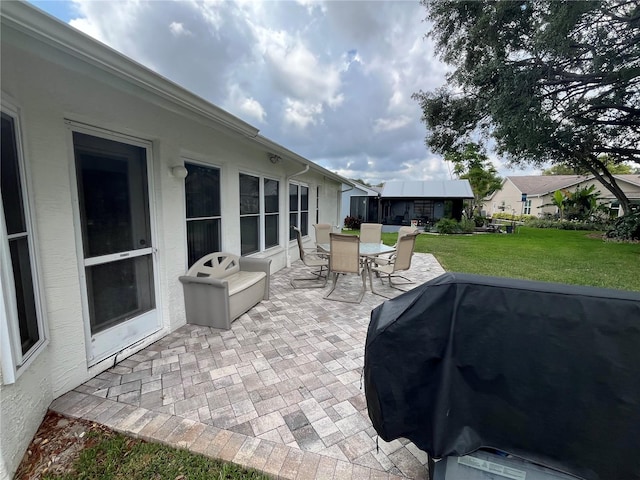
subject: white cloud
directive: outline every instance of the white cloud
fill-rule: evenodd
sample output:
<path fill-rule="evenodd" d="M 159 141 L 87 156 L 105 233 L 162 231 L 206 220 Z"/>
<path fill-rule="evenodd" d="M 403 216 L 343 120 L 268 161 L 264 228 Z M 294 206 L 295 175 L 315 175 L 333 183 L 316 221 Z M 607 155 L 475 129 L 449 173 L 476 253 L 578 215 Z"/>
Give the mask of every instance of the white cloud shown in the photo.
<path fill-rule="evenodd" d="M 225 107 L 231 110 L 244 113 L 243 117 L 247 117 L 262 123 L 266 120 L 267 113 L 259 101 L 252 97 L 246 95 L 237 85 L 233 85 L 230 90 L 229 99 Z"/>
<path fill-rule="evenodd" d="M 390 131 L 402 128 L 411 122 L 412 120 L 409 116 L 401 115 L 401 116 L 389 118 L 379 118 L 374 121 L 374 132 Z"/>
<path fill-rule="evenodd" d="M 171 22 L 169 26 L 169 29 L 172 34 L 177 37 L 186 35 L 187 36 L 193 35 L 192 34 L 192 33 L 184 27 L 184 24 L 179 22 Z"/>
<path fill-rule="evenodd" d="M 307 128 L 310 125 L 316 125 L 320 122 L 319 118 L 323 110 L 322 104 L 310 104 L 287 98 L 285 101 L 286 107 L 285 106 L 284 119 L 285 123 L 303 130 Z"/>

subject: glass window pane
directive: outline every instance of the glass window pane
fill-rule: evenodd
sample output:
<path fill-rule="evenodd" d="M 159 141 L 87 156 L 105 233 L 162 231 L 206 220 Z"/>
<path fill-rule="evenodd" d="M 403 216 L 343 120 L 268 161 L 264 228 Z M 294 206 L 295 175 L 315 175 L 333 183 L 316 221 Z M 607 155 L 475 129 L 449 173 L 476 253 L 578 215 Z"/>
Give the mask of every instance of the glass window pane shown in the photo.
<path fill-rule="evenodd" d="M 216 252 L 221 250 L 221 238 L 220 231 L 221 219 L 208 219 L 204 220 L 193 220 L 187 222 L 188 263 L 190 268 L 197 260 L 210 253 Z"/>
<path fill-rule="evenodd" d="M 309 188 L 305 186 L 301 186 L 301 205 L 300 209 L 304 211 L 308 210 L 309 208 Z"/>
<path fill-rule="evenodd" d="M 153 275 L 151 255 L 142 256 L 94 266 L 86 267 L 87 283 L 90 311 L 91 330 L 92 334 L 96 333 L 155 308 Z"/>
<path fill-rule="evenodd" d="M 308 235 L 308 212 L 301 212 L 301 216 L 300 225 L 301 234 L 304 236 Z"/>
<path fill-rule="evenodd" d="M 34 290 L 27 237 L 9 240 L 9 245 L 12 264 L 14 283 L 15 287 L 19 329 L 22 351 L 23 356 L 26 352 L 39 341 L 40 337 L 38 329 L 38 324 Z"/>
<path fill-rule="evenodd" d="M 255 214 L 260 214 L 259 185 L 259 178 L 250 175 L 240 174 L 240 215 Z"/>
<path fill-rule="evenodd" d="M 289 210 L 292 211 L 298 211 L 298 185 L 292 184 L 290 184 L 289 189 Z"/>
<path fill-rule="evenodd" d="M 264 193 L 265 209 L 265 213 L 275 213 L 279 211 L 279 182 L 276 180 L 264 179 Z"/>
<path fill-rule="evenodd" d="M 278 226 L 279 222 L 279 215 L 275 214 L 276 215 L 265 215 L 265 248 L 271 248 L 269 247 L 277 246 L 279 242 L 278 235 L 279 230 Z"/>
<path fill-rule="evenodd" d="M 290 213 L 289 217 L 290 227 L 296 226 L 297 228 L 298 224 L 298 215 L 295 213 Z M 289 238 L 290 240 L 294 240 L 296 237 L 295 231 L 291 227 L 290 229 L 290 233 Z"/>
<path fill-rule="evenodd" d="M 26 226 L 23 207 L 23 199 L 20 176 L 17 148 L 17 142 L 14 125 L 14 119 L 6 114 L 2 113 L 1 118 L 1 152 L 0 189 L 2 196 L 7 233 L 12 234 L 21 233 L 26 231 Z"/>
<path fill-rule="evenodd" d="M 248 217 L 243 217 L 240 219 L 241 235 L 241 254 L 245 255 L 257 252 L 259 251 L 259 217 L 255 216 Z"/>
<path fill-rule="evenodd" d="M 86 258 L 132 250 L 151 247 L 151 241 L 146 166 L 146 152 L 143 148 L 74 132 L 74 143 L 78 176 L 78 188 L 80 200 L 83 241 Z"/>
<path fill-rule="evenodd" d="M 213 217 L 221 215 L 220 173 L 220 169 L 185 163 L 188 173 L 185 182 L 186 208 L 186 217 L 190 218 Z"/>

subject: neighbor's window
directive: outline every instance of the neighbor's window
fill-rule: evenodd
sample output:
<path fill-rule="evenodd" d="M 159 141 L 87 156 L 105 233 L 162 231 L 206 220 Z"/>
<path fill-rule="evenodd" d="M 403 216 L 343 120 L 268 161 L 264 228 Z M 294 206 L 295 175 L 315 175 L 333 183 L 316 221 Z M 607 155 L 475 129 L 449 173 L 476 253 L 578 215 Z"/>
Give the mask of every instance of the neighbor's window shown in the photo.
<path fill-rule="evenodd" d="M 188 173 L 185 182 L 188 263 L 189 267 L 206 254 L 221 251 L 221 206 L 220 183 L 220 169 L 214 167 L 185 163 Z"/>
<path fill-rule="evenodd" d="M 290 226 L 297 226 L 301 231 L 302 236 L 308 235 L 309 211 L 309 188 L 308 186 L 290 183 L 289 188 L 289 206 Z M 289 240 L 295 239 L 295 232 L 290 228 Z"/>
<path fill-rule="evenodd" d="M 531 205 L 532 201 L 530 200 L 526 200 L 524 203 L 523 210 L 523 214 L 528 215 L 532 214 L 531 213 Z"/>
<path fill-rule="evenodd" d="M 34 252 L 34 240 L 31 229 L 27 197 L 24 167 L 22 160 L 19 130 L 16 116 L 1 112 L 1 150 L 0 187 L 3 225 L 1 225 L 0 254 L 7 267 L 2 269 L 2 284 L 6 324 L 2 326 L 1 334 L 7 334 L 11 345 L 11 352 L 3 352 L 2 360 L 11 366 L 9 373 L 3 370 L 5 383 L 10 383 L 15 379 L 14 374 L 19 369 L 44 341 L 44 335 L 39 300 Z"/>
<path fill-rule="evenodd" d="M 246 174 L 240 174 L 240 215 L 241 237 L 241 254 L 246 255 L 279 245 L 279 181 Z"/>

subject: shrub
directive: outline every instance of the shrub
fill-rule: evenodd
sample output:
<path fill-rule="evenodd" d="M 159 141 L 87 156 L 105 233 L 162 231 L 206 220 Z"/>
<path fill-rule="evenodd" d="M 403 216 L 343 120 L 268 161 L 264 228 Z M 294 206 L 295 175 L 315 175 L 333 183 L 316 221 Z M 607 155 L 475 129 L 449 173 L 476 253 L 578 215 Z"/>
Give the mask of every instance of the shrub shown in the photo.
<path fill-rule="evenodd" d="M 460 221 L 458 225 L 458 231 L 464 233 L 473 233 L 475 229 L 476 223 L 473 219 L 469 219 L 465 217 L 463 217 Z"/>
<path fill-rule="evenodd" d="M 344 224 L 345 228 L 351 229 L 354 230 L 359 230 L 362 222 L 362 220 L 352 216 L 346 216 L 344 220 Z"/>
<path fill-rule="evenodd" d="M 483 227 L 487 222 L 487 218 L 483 216 L 479 215 L 475 215 L 473 218 L 473 220 L 475 224 L 476 227 Z"/>
<path fill-rule="evenodd" d="M 628 214 L 615 220 L 612 228 L 606 233 L 606 237 L 621 240 L 629 241 L 640 240 L 640 210 Z"/>
<path fill-rule="evenodd" d="M 437 222 L 435 227 L 437 232 L 443 234 L 449 234 L 458 233 L 461 231 L 460 227 L 458 223 L 455 219 L 443 218 Z"/>
<path fill-rule="evenodd" d="M 564 230 L 574 230 L 597 231 L 606 231 L 609 227 L 606 222 L 595 220 L 589 221 L 567 220 L 556 220 L 548 218 L 540 218 L 538 219 L 533 219 L 527 222 L 527 226 L 535 228 L 550 228 Z"/>

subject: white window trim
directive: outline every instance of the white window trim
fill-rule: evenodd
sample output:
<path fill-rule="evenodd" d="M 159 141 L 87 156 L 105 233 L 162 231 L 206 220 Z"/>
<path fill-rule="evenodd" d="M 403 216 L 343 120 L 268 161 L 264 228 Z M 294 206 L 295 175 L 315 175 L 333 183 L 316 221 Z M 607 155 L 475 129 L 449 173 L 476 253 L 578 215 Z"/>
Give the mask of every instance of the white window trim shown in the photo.
<path fill-rule="evenodd" d="M 299 219 L 301 220 L 301 214 L 303 211 L 307 213 L 307 223 L 306 234 L 303 233 L 303 237 L 309 237 L 311 219 L 310 216 L 310 204 L 311 206 L 310 198 L 312 190 L 309 184 L 303 182 L 293 181 L 289 181 L 287 187 L 286 197 L 287 211 L 287 222 L 291 228 L 290 222 L 289 218 L 291 213 L 296 213 Z M 298 202 L 297 209 L 295 212 L 291 210 L 290 206 L 289 189 L 289 185 L 294 185 L 298 186 Z M 308 189 L 307 198 L 307 210 L 301 210 L 301 201 L 302 197 L 301 192 L 301 187 L 305 187 Z M 289 241 L 292 242 L 296 242 L 295 238 Z M 289 238 L 289 234 L 287 234 L 287 238 Z"/>
<path fill-rule="evenodd" d="M 185 241 L 184 252 L 184 259 L 185 271 L 189 268 L 188 263 L 187 222 L 195 220 L 212 219 L 220 219 L 220 250 L 225 252 L 224 245 L 224 235 L 221 233 L 224 232 L 224 206 L 225 196 L 223 192 L 224 181 L 223 180 L 224 171 L 221 165 L 205 162 L 207 161 L 197 160 L 191 157 L 183 156 L 181 158 L 184 167 L 187 163 L 207 168 L 216 169 L 220 171 L 220 216 L 189 218 L 186 215 L 186 188 L 185 183 L 186 179 L 182 183 L 182 202 L 183 200 L 182 210 L 185 221 L 183 225 L 183 237 Z"/>
<path fill-rule="evenodd" d="M 280 198 L 282 194 L 282 181 L 278 178 L 254 173 L 246 171 L 239 171 L 238 178 L 238 182 L 240 182 L 240 175 L 244 175 L 254 177 L 259 179 L 259 214 L 240 214 L 238 218 L 253 217 L 259 217 L 258 229 L 259 227 L 259 250 L 248 254 L 250 256 L 276 248 L 281 247 L 282 239 L 278 238 L 278 244 L 272 246 L 266 247 L 265 237 L 266 235 L 266 224 L 265 217 L 267 216 L 278 215 L 278 237 L 280 237 L 280 230 L 282 219 L 282 214 L 280 210 Z M 264 180 L 270 180 L 278 182 L 278 207 L 279 209 L 277 213 L 271 213 L 267 214 L 265 211 L 264 186 Z M 240 189 L 237 194 L 240 195 Z M 243 234 L 240 231 L 240 236 Z"/>
<path fill-rule="evenodd" d="M 30 180 L 31 176 L 25 161 L 22 133 L 22 126 L 19 108 L 3 99 L 1 106 L 2 112 L 13 118 L 21 186 L 23 197 L 23 208 L 27 232 L 28 244 L 39 340 L 23 356 L 22 351 L 15 298 L 15 287 L 12 273 L 10 274 L 11 257 L 8 242 L 8 237 L 5 226 L 4 211 L 0 197 L 0 264 L 4 265 L 0 270 L 0 289 L 2 294 L 0 300 L 0 359 L 2 363 L 2 384 L 13 384 L 48 344 L 49 334 L 43 308 L 42 283 L 39 267 L 39 260 L 35 244 L 37 236 L 31 213 L 33 201 L 31 195 Z"/>

